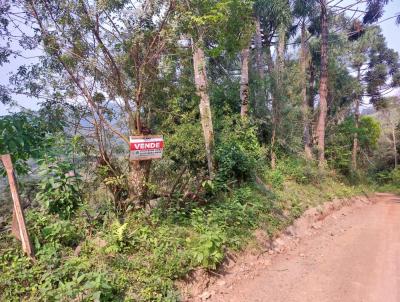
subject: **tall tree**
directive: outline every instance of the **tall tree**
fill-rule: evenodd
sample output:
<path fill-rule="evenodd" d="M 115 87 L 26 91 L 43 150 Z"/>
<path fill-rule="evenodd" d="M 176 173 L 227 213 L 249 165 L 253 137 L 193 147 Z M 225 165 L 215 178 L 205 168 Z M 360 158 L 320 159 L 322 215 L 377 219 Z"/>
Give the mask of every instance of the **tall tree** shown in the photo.
<path fill-rule="evenodd" d="M 320 84 L 319 91 L 319 114 L 316 133 L 317 135 L 318 160 L 320 168 L 326 166 L 325 153 L 325 134 L 326 120 L 328 108 L 328 103 L 327 99 L 328 95 L 328 37 L 329 31 L 328 26 L 328 2 L 325 0 L 319 0 L 320 8 L 321 44 Z M 364 24 L 371 24 L 377 21 L 383 14 L 383 7 L 387 4 L 389 0 L 367 0 L 366 6 L 366 11 L 363 20 Z M 349 7 L 341 8 L 342 12 L 348 9 L 352 10 L 353 3 Z M 357 139 L 355 139 L 355 149 L 357 149 Z M 336 7 L 335 3 L 332 7 Z"/>
<path fill-rule="evenodd" d="M 316 13 L 316 1 L 296 0 L 294 4 L 293 14 L 296 18 L 298 23 L 300 23 L 300 51 L 299 60 L 301 77 L 300 80 L 301 90 L 302 106 L 303 128 L 303 134 L 304 152 L 306 159 L 312 159 L 311 138 L 311 112 L 313 108 L 313 105 L 310 106 L 310 99 L 312 96 L 308 96 L 307 92 L 311 93 L 314 80 L 312 75 L 313 71 L 310 70 L 311 65 L 310 62 L 311 60 L 309 46 L 309 42 L 310 36 L 307 28 L 311 20 Z M 309 69 L 310 71 L 310 75 L 308 75 Z M 310 81 L 307 81 L 308 77 Z"/>
<path fill-rule="evenodd" d="M 252 1 L 242 1 L 242 5 L 236 8 L 238 12 L 231 14 L 229 22 L 236 26 L 238 30 L 234 30 L 233 32 L 226 34 L 230 37 L 226 40 L 231 43 L 239 38 L 239 45 L 241 45 L 240 60 L 240 68 L 241 72 L 240 85 L 240 92 L 241 108 L 240 113 L 242 118 L 248 117 L 249 113 L 250 89 L 249 84 L 250 72 L 250 50 L 252 46 L 251 36 L 255 33 L 255 40 L 259 39 L 260 32 L 259 23 L 254 19 L 253 10 L 251 9 Z M 258 61 L 261 59 L 261 49 L 256 49 L 256 55 L 257 61 L 260 65 L 262 63 Z M 258 41 L 257 43 L 262 43 L 262 41 Z M 235 8 L 232 6 L 231 11 Z M 256 26 L 254 28 L 254 22 Z"/>
<path fill-rule="evenodd" d="M 248 25 L 248 18 L 251 7 L 251 1 L 247 0 L 227 0 L 219 1 L 211 0 L 193 1 L 185 0 L 182 7 L 183 32 L 191 36 L 193 52 L 193 63 L 194 69 L 196 90 L 200 100 L 200 116 L 205 143 L 209 174 L 211 179 L 215 173 L 214 152 L 214 133 L 210 99 L 208 91 L 207 64 L 205 54 L 207 47 L 206 43 L 213 43 L 217 46 L 213 51 L 217 53 L 224 50 L 228 52 L 234 50 L 243 49 L 243 39 L 248 40 L 245 29 Z M 242 95 L 249 94 L 245 90 Z M 248 48 L 249 42 L 244 43 Z M 231 38 L 236 35 L 236 40 Z"/>
<path fill-rule="evenodd" d="M 284 96 L 282 83 L 284 69 L 286 42 L 286 34 L 291 21 L 291 14 L 289 2 L 285 0 L 265 1 L 267 0 L 259 0 L 254 3 L 255 14 L 260 21 L 263 30 L 265 43 L 265 53 L 270 85 L 269 89 L 271 113 L 271 128 L 270 153 L 271 167 L 274 168 L 276 164 L 276 143 L 279 135 L 280 113 L 280 109 Z M 274 45 L 276 52 L 276 58 L 274 62 L 271 49 Z"/>
<path fill-rule="evenodd" d="M 302 104 L 303 126 L 303 135 L 304 151 L 306 159 L 312 159 L 311 141 L 310 134 L 310 112 L 309 99 L 307 95 L 307 75 L 309 56 L 308 51 L 307 40 L 306 23 L 304 17 L 301 22 L 301 38 L 300 57 L 301 81 L 301 90 Z"/>
<path fill-rule="evenodd" d="M 263 48 L 263 41 L 261 24 L 261 20 L 260 16 L 256 16 L 256 21 L 255 19 L 256 26 L 256 30 L 254 40 L 255 40 L 256 60 L 256 69 L 258 73 L 258 75 L 261 81 L 263 81 L 265 77 L 265 71 L 264 73 L 265 68 L 264 65 L 265 65 L 264 61 Z"/>
<path fill-rule="evenodd" d="M 318 160 L 320 167 L 324 167 L 326 163 L 325 160 L 325 131 L 327 111 L 328 83 L 328 9 L 326 0 L 320 0 L 320 5 L 321 41 L 321 45 L 320 56 L 321 60 L 320 69 L 320 75 L 319 98 L 319 115 L 318 119 L 316 132 L 317 138 Z"/>
<path fill-rule="evenodd" d="M 378 149 L 375 156 L 375 164 L 379 170 L 389 169 L 388 170 L 399 168 L 399 162 L 400 122 L 400 96 L 386 97 L 384 101 L 384 106 L 379 109 L 374 115 L 378 118 L 382 126 L 382 134 L 380 138 Z"/>
<path fill-rule="evenodd" d="M 249 46 L 241 51 L 241 71 L 240 88 L 241 110 L 241 115 L 243 118 L 248 116 L 249 108 L 248 109 L 249 99 L 249 63 L 250 51 Z"/>
<path fill-rule="evenodd" d="M 146 115 L 149 104 L 148 95 L 153 83 L 159 80 L 155 72 L 168 43 L 168 26 L 172 15 L 174 2 L 170 1 L 161 2 L 143 1 L 134 5 L 132 3 L 107 1 L 99 3 L 88 2 L 81 0 L 71 0 L 55 1 L 43 0 L 39 1 L 27 0 L 21 8 L 32 25 L 35 33 L 43 43 L 48 61 L 48 65 L 56 67 L 54 71 L 62 74 L 69 90 L 69 97 L 75 96 L 86 105 L 96 130 L 98 139 L 102 140 L 101 132 L 107 131 L 126 143 L 127 149 L 129 145 L 129 135 L 149 134 L 151 125 L 146 125 Z M 147 198 L 147 181 L 150 171 L 150 161 L 132 161 L 129 166 L 130 171 L 128 181 L 130 203 L 143 204 Z M 117 127 L 108 113 L 115 111 L 116 106 L 127 120 L 123 128 Z M 110 160 L 111 152 L 105 148 L 99 147 L 99 162 L 113 170 Z"/>
<path fill-rule="evenodd" d="M 358 133 L 360 118 L 360 108 L 361 98 L 360 94 L 356 92 L 355 94 L 354 103 L 354 115 L 355 127 L 356 131 L 355 131 L 353 139 L 352 156 L 352 169 L 354 172 L 357 171 L 357 157 L 359 149 L 359 144 Z M 361 78 L 361 70 L 360 66 L 356 66 L 357 72 L 356 80 L 359 82 Z"/>
<path fill-rule="evenodd" d="M 195 42 L 192 38 L 193 56 L 193 62 L 195 81 L 197 95 L 199 96 L 200 100 L 199 106 L 200 110 L 200 114 L 201 124 L 203 129 L 203 133 L 205 144 L 208 167 L 209 175 L 212 179 L 214 172 L 214 131 L 213 126 L 210 99 L 208 93 L 208 82 L 206 66 L 206 61 L 204 52 L 203 47 L 203 38 L 201 33 Z"/>
<path fill-rule="evenodd" d="M 360 114 L 360 106 L 363 100 L 372 102 L 376 107 L 380 107 L 385 100 L 384 95 L 391 91 L 395 88 L 400 86 L 400 67 L 399 55 L 394 51 L 387 47 L 384 36 L 383 36 L 379 27 L 375 26 L 369 26 L 362 29 L 362 33 L 356 36 L 354 34 L 350 35 L 351 45 L 351 53 L 350 58 L 351 66 L 355 72 L 358 88 L 354 90 L 354 109 L 355 131 L 353 140 L 352 159 L 352 167 L 353 171 L 357 171 L 358 147 L 359 149 L 358 133 Z"/>
<path fill-rule="evenodd" d="M 274 85 L 275 89 L 274 93 L 275 93 L 272 103 L 272 123 L 271 146 L 271 168 L 275 170 L 276 164 L 276 153 L 275 149 L 276 147 L 277 133 L 280 122 L 281 107 L 283 100 L 283 88 L 282 81 L 284 70 L 285 49 L 286 33 L 285 25 L 281 25 L 278 31 L 278 45 L 276 49 L 277 51 L 274 74 L 275 76 L 275 83 Z"/>

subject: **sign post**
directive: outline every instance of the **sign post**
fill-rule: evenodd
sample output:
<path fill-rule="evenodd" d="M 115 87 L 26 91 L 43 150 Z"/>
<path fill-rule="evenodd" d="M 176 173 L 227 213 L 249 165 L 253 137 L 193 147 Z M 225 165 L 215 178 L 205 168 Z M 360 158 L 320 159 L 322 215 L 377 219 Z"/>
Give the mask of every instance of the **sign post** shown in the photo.
<path fill-rule="evenodd" d="M 21 205 L 20 198 L 17 188 L 17 183 L 12 163 L 11 156 L 8 154 L 0 156 L 4 166 L 7 173 L 8 178 L 13 202 L 13 213 L 12 232 L 14 236 L 22 242 L 22 246 L 23 250 L 30 258 L 34 259 L 34 251 L 26 228 L 25 221 L 23 213 L 23 209 Z"/>
<path fill-rule="evenodd" d="M 149 136 L 130 136 L 130 161 L 137 161 L 157 159 L 163 158 L 162 157 L 164 147 L 164 143 L 163 136 L 158 135 L 153 135 Z"/>

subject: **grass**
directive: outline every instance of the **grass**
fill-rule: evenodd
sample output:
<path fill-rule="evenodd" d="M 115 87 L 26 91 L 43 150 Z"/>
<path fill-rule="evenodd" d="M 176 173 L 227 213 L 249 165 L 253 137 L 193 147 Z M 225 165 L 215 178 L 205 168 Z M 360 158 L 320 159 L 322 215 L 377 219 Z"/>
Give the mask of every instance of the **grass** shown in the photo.
<path fill-rule="evenodd" d="M 323 202 L 332 200 L 334 198 L 345 198 L 356 195 L 361 195 L 370 192 L 371 190 L 367 185 L 358 185 L 352 186 L 331 178 L 329 178 L 318 184 L 300 184 L 293 182 L 286 183 L 285 189 L 278 193 L 280 198 L 289 200 L 297 204 L 301 205 L 303 209 L 316 206 Z"/>
<path fill-rule="evenodd" d="M 380 192 L 387 193 L 391 193 L 395 194 L 400 195 L 400 186 L 397 184 L 393 184 L 393 183 L 391 184 L 386 184 L 378 186 L 376 186 L 375 191 Z"/>

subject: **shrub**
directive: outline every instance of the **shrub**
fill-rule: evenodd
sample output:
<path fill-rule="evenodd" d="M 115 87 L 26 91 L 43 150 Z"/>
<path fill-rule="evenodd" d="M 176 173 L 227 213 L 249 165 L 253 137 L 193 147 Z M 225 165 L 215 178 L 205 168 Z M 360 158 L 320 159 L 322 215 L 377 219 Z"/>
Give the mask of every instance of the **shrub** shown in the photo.
<path fill-rule="evenodd" d="M 217 265 L 224 259 L 224 244 L 226 240 L 225 235 L 221 229 L 217 228 L 213 229 L 211 228 L 201 233 L 193 238 L 188 239 L 190 249 L 192 256 L 192 261 L 194 266 L 201 266 L 205 268 L 216 269 Z"/>
<path fill-rule="evenodd" d="M 373 173 L 373 179 L 380 185 L 393 185 L 397 187 L 400 187 L 400 168 L 396 168 L 398 169 L 389 170 L 385 170 Z"/>
<path fill-rule="evenodd" d="M 255 128 L 246 121 L 243 121 L 239 119 L 232 118 L 225 121 L 224 129 L 218 140 L 216 151 L 216 158 L 218 165 L 218 169 L 216 179 L 220 187 L 224 185 L 230 180 L 246 181 L 252 177 L 257 169 L 257 164 L 261 156 L 262 150 L 257 139 Z"/>
<path fill-rule="evenodd" d="M 289 157 L 278 161 L 277 166 L 277 170 L 281 171 L 283 175 L 287 178 L 295 181 L 300 184 L 319 183 L 321 179 L 321 174 L 317 166 L 316 162 L 311 161 L 307 161 L 301 158 L 297 158 Z"/>
<path fill-rule="evenodd" d="M 0 116 L 0 154 L 11 154 L 15 170 L 21 174 L 25 174 L 29 171 L 29 167 L 27 163 L 28 159 L 33 158 L 39 158 L 46 141 L 46 134 L 47 130 L 44 126 L 44 121 L 38 117 L 31 114 L 21 112 L 4 116 Z M 4 174 L 5 172 L 1 164 L 0 167 L 0 174 Z"/>
<path fill-rule="evenodd" d="M 400 187 L 400 168 L 397 168 L 393 170 L 390 173 L 390 178 L 393 184 L 396 186 Z"/>
<path fill-rule="evenodd" d="M 59 216 L 65 219 L 69 218 L 82 203 L 82 197 L 80 187 L 80 178 L 76 173 L 72 164 L 66 161 L 51 159 L 40 160 L 40 171 L 39 173 L 42 177 L 39 183 L 39 191 L 36 196 L 36 198 L 49 213 L 61 215 Z"/>
<path fill-rule="evenodd" d="M 204 141 L 201 129 L 198 125 L 192 124 L 182 124 L 175 127 L 175 133 L 172 134 L 166 137 L 165 149 L 165 153 L 168 159 L 171 159 L 178 167 L 187 166 L 191 171 L 196 171 L 204 167 L 206 162 L 204 147 Z"/>
<path fill-rule="evenodd" d="M 49 265 L 57 265 L 61 254 L 76 247 L 84 236 L 83 235 L 82 229 L 73 224 L 69 221 L 60 221 L 53 216 L 48 214 L 44 214 L 37 211 L 29 211 L 27 214 L 27 224 L 29 227 L 29 232 L 32 238 L 33 243 L 37 252 L 37 256 Z"/>
<path fill-rule="evenodd" d="M 391 182 L 391 171 L 387 170 L 383 170 L 381 171 L 372 171 L 372 172 L 370 177 L 379 184 L 382 185 Z"/>

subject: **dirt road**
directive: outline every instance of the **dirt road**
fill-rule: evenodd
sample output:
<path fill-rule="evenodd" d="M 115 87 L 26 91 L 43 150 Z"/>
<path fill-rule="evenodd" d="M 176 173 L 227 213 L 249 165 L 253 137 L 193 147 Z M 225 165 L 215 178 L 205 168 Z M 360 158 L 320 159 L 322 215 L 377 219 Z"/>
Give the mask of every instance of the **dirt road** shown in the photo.
<path fill-rule="evenodd" d="M 299 242 L 298 246 L 291 251 L 279 255 L 273 258 L 271 265 L 258 271 L 249 278 L 241 279 L 228 288 L 223 287 L 210 297 L 207 301 L 217 302 L 270 302 L 400 302 L 400 197 L 388 194 L 379 194 L 377 203 L 357 208 L 343 209 L 324 220 L 320 228 Z"/>

